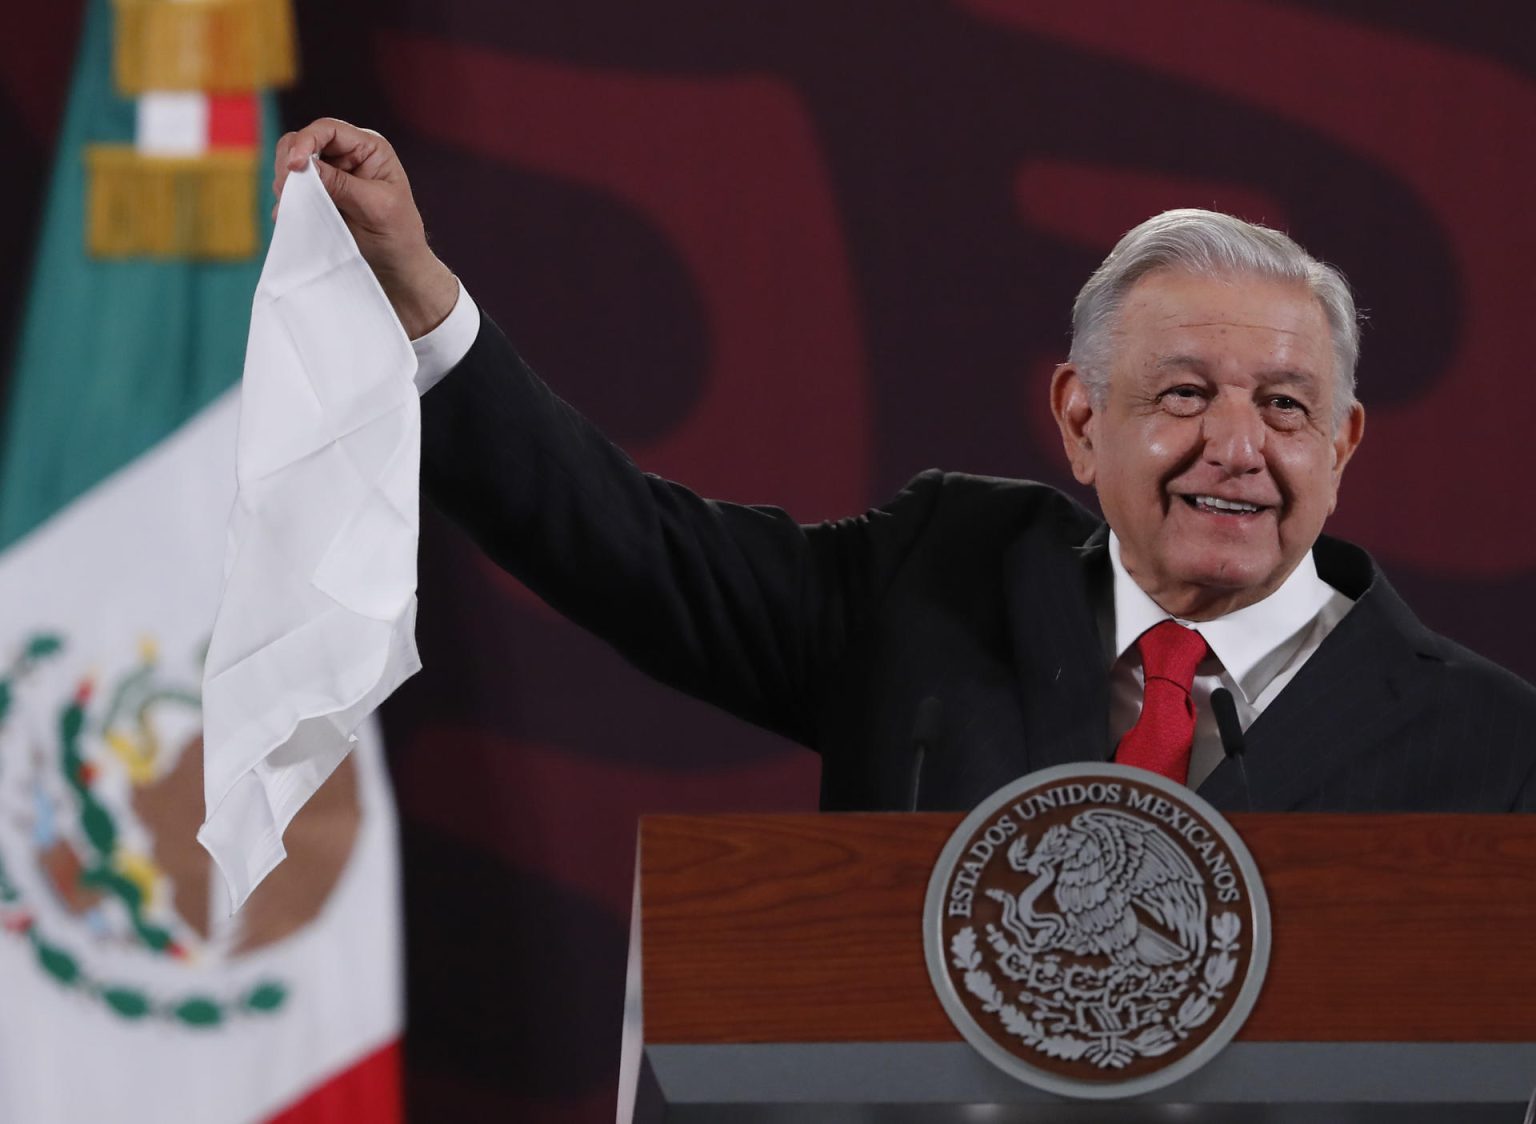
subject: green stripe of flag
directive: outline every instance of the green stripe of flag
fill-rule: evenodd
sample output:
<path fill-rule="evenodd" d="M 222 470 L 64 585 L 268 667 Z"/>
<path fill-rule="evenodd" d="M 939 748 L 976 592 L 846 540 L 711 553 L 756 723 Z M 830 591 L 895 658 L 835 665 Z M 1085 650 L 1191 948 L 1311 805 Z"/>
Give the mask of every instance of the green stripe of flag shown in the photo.
<path fill-rule="evenodd" d="M 0 548 L 10 544 L 78 495 L 161 440 L 240 378 L 251 301 L 263 255 L 236 264 L 154 259 L 98 261 L 86 255 L 84 147 L 93 142 L 132 142 L 135 103 L 118 95 L 111 76 L 112 16 L 109 0 L 88 0 L 80 49 L 59 141 L 10 383 L 11 391 L 0 433 Z M 270 236 L 270 158 L 277 117 L 271 94 L 261 97 L 261 244 Z"/>

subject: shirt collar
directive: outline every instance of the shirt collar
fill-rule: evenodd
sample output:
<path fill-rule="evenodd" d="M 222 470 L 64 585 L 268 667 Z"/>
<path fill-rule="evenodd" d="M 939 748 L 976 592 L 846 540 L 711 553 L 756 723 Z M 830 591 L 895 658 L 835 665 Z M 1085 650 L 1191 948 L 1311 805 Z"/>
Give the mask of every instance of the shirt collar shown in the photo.
<path fill-rule="evenodd" d="M 1334 590 L 1319 577 L 1312 554 L 1309 550 L 1281 586 L 1265 599 L 1210 621 L 1180 623 L 1198 630 L 1246 700 L 1252 702 L 1288 660 L 1311 623 L 1334 595 Z M 1111 664 L 1125 654 L 1144 631 L 1163 620 L 1174 619 L 1145 593 L 1128 574 L 1121 561 L 1119 540 L 1112 530 L 1109 537 L 1109 553 L 1113 571 L 1114 647 Z"/>

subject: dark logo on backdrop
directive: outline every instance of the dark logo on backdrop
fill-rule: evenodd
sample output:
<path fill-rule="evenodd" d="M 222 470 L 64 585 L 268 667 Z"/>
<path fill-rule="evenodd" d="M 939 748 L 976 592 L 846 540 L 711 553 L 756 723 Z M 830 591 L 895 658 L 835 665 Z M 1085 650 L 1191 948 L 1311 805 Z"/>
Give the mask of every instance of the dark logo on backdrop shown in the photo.
<path fill-rule="evenodd" d="M 1163 1086 L 1199 1068 L 1232 1039 L 1256 1001 L 1268 961 L 1268 903 L 1251 857 L 1229 825 L 1192 791 L 1143 770 L 1110 764 L 1061 766 L 1027 776 L 996 793 L 966 818 L 946 845 L 929 884 L 925 917 L 925 945 L 930 974 L 944 1006 L 963 1035 L 988 1059 L 1027 1083 L 1062 1095 L 1096 1098 L 1130 1096 Z"/>

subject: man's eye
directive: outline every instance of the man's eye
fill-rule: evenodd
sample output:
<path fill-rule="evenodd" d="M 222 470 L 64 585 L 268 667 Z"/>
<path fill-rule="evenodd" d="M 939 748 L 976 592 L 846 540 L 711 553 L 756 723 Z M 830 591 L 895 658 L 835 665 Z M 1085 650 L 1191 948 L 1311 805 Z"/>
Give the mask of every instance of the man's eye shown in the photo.
<path fill-rule="evenodd" d="M 1292 397 L 1283 395 L 1271 398 L 1271 404 L 1282 411 L 1304 413 L 1308 412 L 1304 403 Z"/>
<path fill-rule="evenodd" d="M 1159 396 L 1166 410 L 1176 415 L 1187 416 L 1196 413 L 1204 405 L 1205 395 L 1202 389 L 1196 386 L 1182 385 L 1163 391 Z"/>

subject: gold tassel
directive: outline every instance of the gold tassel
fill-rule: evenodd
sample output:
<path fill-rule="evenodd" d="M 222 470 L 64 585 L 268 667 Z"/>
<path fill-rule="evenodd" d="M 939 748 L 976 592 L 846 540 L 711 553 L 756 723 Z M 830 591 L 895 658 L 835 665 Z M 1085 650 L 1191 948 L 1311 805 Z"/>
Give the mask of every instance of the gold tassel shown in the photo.
<path fill-rule="evenodd" d="M 291 0 L 114 0 L 117 17 L 115 37 L 115 73 L 118 89 L 126 96 L 135 96 L 149 90 L 198 90 L 216 93 L 246 92 L 290 85 L 296 76 L 296 46 Z"/>
<path fill-rule="evenodd" d="M 93 256 L 111 258 L 146 256 L 225 260 L 253 257 L 257 249 L 257 153 L 253 150 L 221 150 L 194 157 L 158 157 L 141 155 L 130 145 L 91 145 L 85 149 L 88 180 L 88 250 Z"/>

